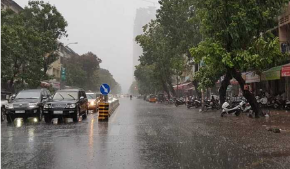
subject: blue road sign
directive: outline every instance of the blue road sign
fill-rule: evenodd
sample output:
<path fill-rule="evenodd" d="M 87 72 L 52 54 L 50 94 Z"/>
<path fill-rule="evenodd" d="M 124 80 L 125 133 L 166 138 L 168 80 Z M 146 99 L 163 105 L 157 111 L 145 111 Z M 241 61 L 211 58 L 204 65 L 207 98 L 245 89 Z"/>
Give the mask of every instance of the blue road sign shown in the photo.
<path fill-rule="evenodd" d="M 104 95 L 105 95 L 109 94 L 110 90 L 110 86 L 107 84 L 102 84 L 100 87 L 100 92 Z"/>

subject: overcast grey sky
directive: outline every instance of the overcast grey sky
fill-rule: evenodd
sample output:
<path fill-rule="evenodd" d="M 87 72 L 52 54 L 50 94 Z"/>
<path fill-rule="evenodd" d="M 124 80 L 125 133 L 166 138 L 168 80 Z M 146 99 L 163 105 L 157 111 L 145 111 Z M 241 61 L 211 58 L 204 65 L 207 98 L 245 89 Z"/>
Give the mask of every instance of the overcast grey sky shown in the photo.
<path fill-rule="evenodd" d="M 69 47 L 79 54 L 83 54 L 89 51 L 91 51 L 103 60 L 101 67 L 109 70 L 117 81 L 121 84 L 123 92 L 127 92 L 133 80 L 132 62 L 133 44 L 133 26 L 136 10 L 137 8 L 150 6 L 154 5 L 148 1 L 155 2 L 157 7 L 157 0 L 44 0 L 44 1 L 56 6 L 57 8 L 68 22 L 68 38 L 62 39 L 60 40 L 65 44 L 76 42 L 79 44 L 70 45 Z M 23 7 L 27 5 L 29 0 L 13 0 Z"/>

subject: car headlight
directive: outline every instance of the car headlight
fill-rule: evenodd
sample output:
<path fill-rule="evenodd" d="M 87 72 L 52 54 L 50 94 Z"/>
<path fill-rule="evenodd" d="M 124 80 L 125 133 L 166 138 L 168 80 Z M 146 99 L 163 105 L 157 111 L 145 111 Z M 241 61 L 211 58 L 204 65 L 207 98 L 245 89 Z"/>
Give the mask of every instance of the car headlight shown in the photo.
<path fill-rule="evenodd" d="M 29 103 L 29 108 L 33 108 L 37 107 L 37 103 Z"/>
<path fill-rule="evenodd" d="M 68 104 L 67 103 L 66 108 L 75 108 L 76 106 L 76 104 Z"/>
<path fill-rule="evenodd" d="M 5 105 L 5 108 L 8 109 L 13 109 L 13 104 L 9 104 Z"/>
<path fill-rule="evenodd" d="M 51 108 L 51 104 L 45 104 L 44 107 L 45 109 L 50 108 Z"/>

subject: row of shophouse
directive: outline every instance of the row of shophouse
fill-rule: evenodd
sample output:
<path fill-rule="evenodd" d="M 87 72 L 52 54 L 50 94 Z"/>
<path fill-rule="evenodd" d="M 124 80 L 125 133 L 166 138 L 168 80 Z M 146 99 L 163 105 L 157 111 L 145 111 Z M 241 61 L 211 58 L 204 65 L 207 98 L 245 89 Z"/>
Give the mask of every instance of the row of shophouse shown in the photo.
<path fill-rule="evenodd" d="M 250 91 L 256 95 L 260 95 L 260 91 L 266 92 L 271 96 L 283 95 L 284 99 L 290 99 L 290 56 L 287 62 L 283 65 L 276 66 L 262 72 L 263 73 L 258 74 L 254 71 L 244 72 L 241 74 L 245 81 L 250 87 Z M 290 1 L 288 7 L 282 15 L 278 17 L 278 26 L 274 28 L 270 31 L 276 32 L 274 34 L 279 37 L 281 48 L 281 52 L 290 54 Z M 193 75 L 195 71 L 194 67 L 189 71 L 185 71 L 182 76 L 179 77 L 179 82 L 173 86 L 176 91 L 178 96 L 196 95 L 194 87 L 192 83 L 193 79 Z M 234 79 L 232 79 L 227 91 L 229 96 L 238 96 L 242 95 L 238 82 Z M 218 94 L 218 91 L 222 77 L 216 82 L 216 86 L 212 88 L 207 90 L 206 95 L 208 96 L 211 94 Z"/>

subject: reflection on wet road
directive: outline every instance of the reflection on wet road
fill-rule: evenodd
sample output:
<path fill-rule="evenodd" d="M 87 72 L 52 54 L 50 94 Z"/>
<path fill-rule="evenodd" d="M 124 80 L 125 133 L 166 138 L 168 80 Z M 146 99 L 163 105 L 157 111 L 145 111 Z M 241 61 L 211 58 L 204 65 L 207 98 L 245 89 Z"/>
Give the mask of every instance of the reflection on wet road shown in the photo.
<path fill-rule="evenodd" d="M 238 136 L 238 131 L 233 131 L 234 134 L 228 134 L 229 128 L 223 133 L 221 119 L 215 120 L 214 113 L 201 114 L 196 110 L 163 105 L 159 104 L 152 104 L 139 100 L 131 100 L 125 98 L 120 100 L 120 106 L 111 117 L 109 122 L 99 122 L 97 118 L 97 114 L 89 114 L 88 119 L 82 120 L 78 123 L 73 123 L 69 120 L 65 120 L 61 123 L 57 123 L 48 125 L 43 122 L 39 123 L 30 118 L 28 122 L 23 122 L 22 119 L 17 119 L 14 124 L 8 125 L 6 121 L 1 124 L 2 129 L 1 144 L 2 151 L 1 156 L 1 168 L 77 168 L 75 169 L 84 168 L 135 168 L 202 168 L 290 168 L 289 155 L 280 159 L 267 158 L 262 157 L 260 152 L 253 147 L 248 148 L 244 146 L 254 146 L 253 142 L 248 144 L 242 143 L 238 144 L 237 138 L 245 139 L 243 136 Z"/>

